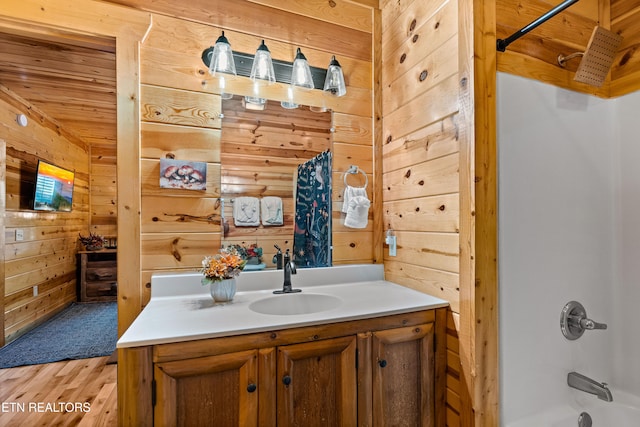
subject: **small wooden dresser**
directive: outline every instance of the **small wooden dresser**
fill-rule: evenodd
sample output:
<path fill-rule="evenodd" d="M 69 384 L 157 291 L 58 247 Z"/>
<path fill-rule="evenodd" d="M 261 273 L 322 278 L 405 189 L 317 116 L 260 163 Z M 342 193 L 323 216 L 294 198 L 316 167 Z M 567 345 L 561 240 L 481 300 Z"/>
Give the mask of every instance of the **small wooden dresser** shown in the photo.
<path fill-rule="evenodd" d="M 117 301 L 117 249 L 105 249 L 97 251 L 78 251 L 78 301 L 83 302 L 112 301 Z"/>

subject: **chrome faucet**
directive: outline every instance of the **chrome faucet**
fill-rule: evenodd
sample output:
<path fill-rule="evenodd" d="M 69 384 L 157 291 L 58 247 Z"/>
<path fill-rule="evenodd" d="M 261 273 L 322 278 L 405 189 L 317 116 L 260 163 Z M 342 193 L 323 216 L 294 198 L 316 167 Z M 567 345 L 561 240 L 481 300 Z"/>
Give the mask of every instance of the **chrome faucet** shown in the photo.
<path fill-rule="evenodd" d="M 599 383 L 583 375 L 576 372 L 570 372 L 567 378 L 567 382 L 570 387 L 595 395 L 600 399 L 609 402 L 613 401 L 612 393 L 607 387 L 607 383 Z"/>
<path fill-rule="evenodd" d="M 291 259 L 289 248 L 284 255 L 284 276 L 283 289 L 274 291 L 273 293 L 276 294 L 294 293 L 301 292 L 301 289 L 292 289 L 291 276 L 297 274 L 295 263 Z"/>

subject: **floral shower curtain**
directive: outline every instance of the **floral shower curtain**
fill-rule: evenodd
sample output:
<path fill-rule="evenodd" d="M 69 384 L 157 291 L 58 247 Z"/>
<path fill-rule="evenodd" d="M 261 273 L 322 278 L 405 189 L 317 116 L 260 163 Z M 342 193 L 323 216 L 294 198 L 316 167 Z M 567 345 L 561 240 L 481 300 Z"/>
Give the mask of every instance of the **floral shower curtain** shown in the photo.
<path fill-rule="evenodd" d="M 294 230 L 293 257 L 296 267 L 316 267 L 331 266 L 332 261 L 331 244 L 331 193 L 332 153 L 327 151 L 298 166 L 297 175 L 295 219 Z"/>

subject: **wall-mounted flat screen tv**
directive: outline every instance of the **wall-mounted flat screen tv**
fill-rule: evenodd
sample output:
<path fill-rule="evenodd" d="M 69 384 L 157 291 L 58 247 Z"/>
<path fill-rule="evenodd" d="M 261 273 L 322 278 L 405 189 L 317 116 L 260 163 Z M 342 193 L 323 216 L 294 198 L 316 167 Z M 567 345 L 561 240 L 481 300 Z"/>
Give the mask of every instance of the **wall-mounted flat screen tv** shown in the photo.
<path fill-rule="evenodd" d="M 63 211 L 68 212 L 72 210 L 72 204 L 75 172 L 61 168 L 45 161 L 39 160 L 37 165 L 34 202 L 34 210 L 45 211 Z"/>

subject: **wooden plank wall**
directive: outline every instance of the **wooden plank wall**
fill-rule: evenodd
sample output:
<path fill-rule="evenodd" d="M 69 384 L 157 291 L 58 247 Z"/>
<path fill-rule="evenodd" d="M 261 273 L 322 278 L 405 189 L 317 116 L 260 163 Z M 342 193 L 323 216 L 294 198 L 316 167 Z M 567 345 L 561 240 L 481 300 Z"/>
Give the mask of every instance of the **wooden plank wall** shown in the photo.
<path fill-rule="evenodd" d="M 447 363 L 446 420 L 448 426 L 461 426 L 461 414 L 468 391 L 461 385 L 460 347 L 458 338 L 460 307 L 460 239 L 459 232 L 460 210 L 460 168 L 467 167 L 460 164 L 458 65 L 458 4 L 456 0 L 445 0 L 436 2 L 410 1 L 406 2 L 382 1 L 382 12 L 383 182 L 383 201 L 384 229 L 394 229 L 397 239 L 397 256 L 389 256 L 388 247 L 384 251 L 385 274 L 387 279 L 450 301 L 449 320 L 447 326 Z"/>
<path fill-rule="evenodd" d="M 117 210 L 116 171 L 116 68 L 114 40 L 77 37 L 67 43 L 64 37 L 30 36 L 11 34 L 0 34 L 3 48 L 3 60 L 0 66 L 0 79 L 4 85 L 56 119 L 66 132 L 74 134 L 90 146 L 91 159 L 90 198 L 91 231 L 103 235 L 116 235 Z"/>
<path fill-rule="evenodd" d="M 612 97 L 621 96 L 635 91 L 640 90 L 640 3 L 636 0 L 611 0 L 611 8 L 610 12 L 611 26 L 611 30 L 623 36 L 624 38 L 613 64 L 611 72 L 612 79 L 610 95 Z"/>
<path fill-rule="evenodd" d="M 596 2 L 578 2 L 557 16 L 544 23 L 509 46 L 506 52 L 498 54 L 498 71 L 519 75 L 569 89 L 606 98 L 620 96 L 640 89 L 640 7 L 635 0 L 600 0 Z M 601 89 L 572 80 L 581 58 L 568 61 L 565 68 L 558 66 L 557 59 L 559 54 L 566 55 L 576 52 L 584 52 L 587 46 L 593 30 L 597 24 L 620 34 L 624 37 L 607 80 Z M 534 0 L 523 2 L 512 0 L 496 0 L 496 30 L 498 38 L 506 38 L 557 5 L 557 2 L 546 0 Z"/>
<path fill-rule="evenodd" d="M 224 116 L 222 121 L 221 158 L 221 189 L 224 202 L 224 222 L 223 245 L 240 244 L 247 246 L 255 243 L 263 249 L 263 262 L 269 267 L 274 267 L 273 256 L 276 252 L 275 246 L 292 249 L 295 208 L 294 190 L 295 184 L 294 179 L 297 166 L 331 148 L 331 112 L 313 112 L 307 107 L 283 109 L 278 101 L 268 101 L 264 111 L 246 110 L 242 105 L 242 98 L 236 95 L 233 99 L 221 101 Z M 262 198 L 275 195 L 283 200 L 283 226 L 236 226 L 233 218 L 234 198 L 243 196 Z"/>
<path fill-rule="evenodd" d="M 6 201 L 4 245 L 4 337 L 10 341 L 76 299 L 76 255 L 78 233 L 88 234 L 89 228 L 89 153 L 85 143 L 63 132 L 60 124 L 5 87 L 0 85 L 0 138 L 7 142 L 6 167 Z M 32 211 L 32 206 L 35 172 L 38 159 L 43 159 L 76 172 L 72 212 L 44 213 Z M 29 119 L 27 127 L 20 127 L 15 120 L 18 113 L 25 114 Z M 22 229 L 24 236 L 24 241 L 16 241 L 16 229 Z M 36 285 L 38 290 L 35 296 Z"/>
<path fill-rule="evenodd" d="M 269 35 L 271 26 L 263 27 L 264 20 L 287 27 L 293 22 L 304 22 L 307 28 L 299 33 L 278 32 L 265 40 L 274 58 L 291 61 L 298 46 L 303 46 L 305 55 L 312 66 L 326 68 L 332 53 L 338 54 L 347 82 L 348 94 L 340 99 L 316 90 L 296 93 L 296 100 L 303 105 L 325 106 L 333 111 L 334 193 L 334 263 L 375 262 L 374 227 L 378 219 L 371 209 L 369 227 L 361 230 L 346 229 L 342 225 L 341 203 L 343 187 L 340 182 L 351 164 L 356 164 L 369 175 L 369 181 L 373 183 L 372 62 L 371 54 L 372 12 L 370 8 L 342 2 L 339 7 L 352 12 L 355 22 L 339 12 L 333 20 L 335 11 L 325 5 L 297 4 L 258 6 L 254 3 L 240 1 L 222 6 L 217 14 L 204 17 L 199 11 L 197 2 L 181 10 L 182 19 L 155 13 L 152 17 L 153 25 L 141 48 L 141 117 L 142 121 L 141 152 L 142 209 L 141 248 L 143 305 L 148 301 L 150 276 L 154 271 L 193 270 L 198 269 L 202 256 L 216 252 L 221 243 L 220 216 L 221 155 L 219 136 L 220 123 L 215 122 L 221 107 L 217 81 L 211 79 L 200 57 L 203 50 L 213 43 L 223 28 L 235 51 L 254 52 L 261 39 Z M 167 154 L 183 159 L 208 161 L 211 184 L 204 193 L 158 189 L 159 159 Z M 249 79 L 240 77 L 228 82 L 225 91 L 242 95 L 250 95 L 253 89 Z M 278 83 L 261 89 L 264 97 L 279 101 L 287 98 L 287 85 Z M 154 11 L 176 15 L 169 5 L 154 4 Z M 375 188 L 371 184 L 371 196 L 375 204 Z M 336 40 L 347 40 L 351 42 L 335 44 Z M 215 8 L 207 1 L 206 9 Z M 312 38 L 313 28 L 318 32 Z"/>
<path fill-rule="evenodd" d="M 221 103 L 220 96 L 146 84 L 141 87 L 141 219 L 141 264 L 144 276 L 148 281 L 153 271 L 189 269 L 195 270 L 200 266 L 203 254 L 216 252 L 220 246 L 220 124 Z M 206 190 L 196 190 L 160 188 L 160 158 L 172 158 L 178 160 L 207 162 L 207 177 Z"/>

